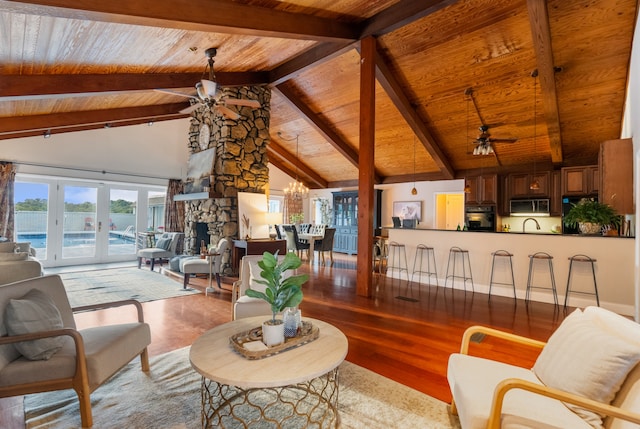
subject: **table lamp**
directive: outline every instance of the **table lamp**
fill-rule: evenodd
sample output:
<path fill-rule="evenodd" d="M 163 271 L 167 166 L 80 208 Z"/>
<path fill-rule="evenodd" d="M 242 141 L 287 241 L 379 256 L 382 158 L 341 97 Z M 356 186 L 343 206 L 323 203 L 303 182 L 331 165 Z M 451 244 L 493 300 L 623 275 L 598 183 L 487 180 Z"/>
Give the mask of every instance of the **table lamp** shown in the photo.
<path fill-rule="evenodd" d="M 275 229 L 275 225 L 282 223 L 282 212 L 269 212 L 265 214 L 265 221 L 269 227 L 269 236 L 273 241 L 277 236 Z M 272 233 L 272 227 L 274 228 Z"/>

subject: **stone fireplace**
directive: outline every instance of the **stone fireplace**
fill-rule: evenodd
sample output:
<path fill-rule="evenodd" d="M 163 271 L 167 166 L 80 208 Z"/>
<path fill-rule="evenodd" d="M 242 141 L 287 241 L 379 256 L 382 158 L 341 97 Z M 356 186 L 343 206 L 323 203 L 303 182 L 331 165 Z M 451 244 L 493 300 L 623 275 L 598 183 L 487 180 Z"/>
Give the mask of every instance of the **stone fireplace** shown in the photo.
<path fill-rule="evenodd" d="M 190 161 L 210 149 L 214 149 L 211 170 L 206 172 L 199 177 L 188 177 L 185 182 L 185 189 L 188 194 L 182 196 L 185 203 L 185 253 L 198 255 L 200 243 L 197 232 L 197 224 L 205 224 L 210 243 L 215 244 L 224 237 L 230 240 L 238 239 L 238 192 L 265 193 L 268 185 L 268 161 L 266 150 L 269 142 L 270 102 L 271 92 L 267 86 L 222 88 L 223 97 L 255 99 L 260 102 L 261 108 L 237 107 L 241 118 L 234 120 L 224 117 L 216 110 L 203 107 L 195 111 L 191 120 L 188 144 L 191 156 Z M 201 133 L 202 128 L 210 132 L 209 138 L 202 138 Z M 237 106 L 227 106 L 235 110 Z M 189 194 L 197 197 L 189 199 Z M 227 254 L 226 261 L 231 260 Z"/>

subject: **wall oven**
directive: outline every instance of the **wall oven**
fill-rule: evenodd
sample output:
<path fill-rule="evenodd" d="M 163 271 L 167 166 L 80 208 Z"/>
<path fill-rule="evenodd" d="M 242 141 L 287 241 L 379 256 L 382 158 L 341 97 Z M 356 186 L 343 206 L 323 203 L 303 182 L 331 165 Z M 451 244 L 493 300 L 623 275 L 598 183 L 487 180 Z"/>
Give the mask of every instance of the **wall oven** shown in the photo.
<path fill-rule="evenodd" d="M 478 231 L 495 232 L 496 219 L 495 218 L 495 206 L 468 206 L 465 210 L 465 222 L 466 226 L 469 231 Z"/>

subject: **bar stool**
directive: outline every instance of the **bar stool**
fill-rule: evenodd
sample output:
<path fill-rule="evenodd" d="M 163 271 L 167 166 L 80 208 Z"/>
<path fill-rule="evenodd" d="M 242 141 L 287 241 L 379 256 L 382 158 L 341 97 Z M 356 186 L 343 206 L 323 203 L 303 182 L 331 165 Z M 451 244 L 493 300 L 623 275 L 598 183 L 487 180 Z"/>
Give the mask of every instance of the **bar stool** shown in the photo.
<path fill-rule="evenodd" d="M 455 278 L 459 278 L 463 279 L 463 286 L 466 293 L 466 282 L 471 280 L 471 289 L 474 293 L 474 287 L 469 256 L 468 250 L 464 250 L 458 247 L 450 247 L 450 251 L 447 266 L 445 281 L 445 289 L 447 284 L 447 281 L 450 277 L 452 280 L 452 289 L 454 285 Z M 460 257 L 462 264 L 463 276 L 455 276 L 458 257 Z M 453 258 L 452 274 L 449 274 L 450 270 L 451 262 L 452 256 Z M 466 267 L 468 266 L 469 272 L 469 276 L 467 276 Z"/>
<path fill-rule="evenodd" d="M 403 271 L 406 272 L 407 277 L 407 281 L 409 281 L 408 267 L 406 255 L 406 250 L 405 245 L 394 241 L 391 241 L 388 246 L 389 246 L 389 255 L 387 259 L 387 271 L 393 271 L 394 269 L 398 271 L 398 277 L 401 278 L 401 274 Z M 404 259 L 404 268 L 402 265 L 402 259 Z"/>
<path fill-rule="evenodd" d="M 578 291 L 573 291 L 573 293 L 591 295 L 595 295 L 596 299 L 597 306 L 599 306 L 599 297 L 597 288 L 597 284 L 594 265 L 597 259 L 593 259 L 586 255 L 581 254 L 577 254 L 572 256 L 568 258 L 570 262 L 565 297 L 564 304 L 564 308 L 566 308 L 568 300 L 568 297 L 571 292 L 570 288 L 570 284 L 572 273 L 573 263 L 576 262 L 590 263 L 593 278 L 594 288 L 595 293 Z"/>
<path fill-rule="evenodd" d="M 507 285 L 511 285 L 513 289 L 514 299 L 516 298 L 516 292 L 514 275 L 512 261 L 513 254 L 505 250 L 498 250 L 492 253 L 492 262 L 490 278 L 489 293 L 489 300 L 491 295 L 491 289 L 493 284 Z M 496 257 L 508 257 L 510 272 L 511 270 L 511 277 L 512 281 L 511 283 L 497 282 L 493 281 L 494 270 L 496 259 Z"/>
<path fill-rule="evenodd" d="M 533 266 L 535 260 L 544 260 L 548 261 L 549 272 L 550 276 L 551 284 L 551 288 L 553 295 L 555 305 L 558 305 L 557 295 L 552 261 L 554 257 L 544 252 L 538 252 L 531 255 L 529 255 L 529 267 L 525 301 L 529 302 L 530 293 L 531 289 L 537 288 L 540 289 L 549 289 L 549 288 L 538 286 L 533 286 Z"/>
<path fill-rule="evenodd" d="M 373 248 L 373 271 L 376 272 L 376 261 L 378 264 L 378 270 L 381 275 L 383 271 L 383 265 L 388 265 L 388 261 L 389 249 L 385 239 L 380 239 L 374 243 Z"/>
<path fill-rule="evenodd" d="M 435 276 L 436 282 L 436 286 L 439 286 L 438 281 L 434 249 L 433 247 L 429 247 L 423 244 L 419 244 L 416 248 L 416 252 L 414 260 L 411 282 L 413 282 L 415 274 L 418 273 L 419 277 L 418 283 L 420 283 L 421 278 L 422 274 L 426 274 L 429 285 L 431 276 Z M 423 263 L 423 259 L 425 255 L 426 251 L 427 265 L 427 271 L 422 271 Z M 416 265 L 419 260 L 419 266 L 417 271 L 416 269 Z M 431 269 L 432 265 L 433 263 L 433 272 Z"/>

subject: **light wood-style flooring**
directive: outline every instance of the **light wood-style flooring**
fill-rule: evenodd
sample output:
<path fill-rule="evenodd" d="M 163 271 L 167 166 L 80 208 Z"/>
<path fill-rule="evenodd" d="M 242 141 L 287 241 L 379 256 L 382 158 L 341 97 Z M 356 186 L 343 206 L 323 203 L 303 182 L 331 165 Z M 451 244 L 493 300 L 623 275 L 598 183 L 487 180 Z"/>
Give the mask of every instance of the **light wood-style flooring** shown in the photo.
<path fill-rule="evenodd" d="M 373 297 L 367 298 L 356 295 L 356 257 L 335 253 L 333 266 L 319 264 L 317 257 L 313 264 L 303 264 L 301 270 L 310 274 L 310 280 L 304 286 L 304 300 L 300 307 L 304 316 L 316 318 L 333 324 L 343 331 L 349 340 L 348 360 L 448 403 L 451 398 L 446 378 L 447 356 L 459 350 L 461 337 L 465 328 L 477 324 L 486 325 L 545 341 L 569 311 L 550 304 L 532 302 L 528 304 L 520 300 L 468 292 L 392 279 L 378 273 L 374 277 Z M 227 290 L 206 296 L 201 294 L 143 303 L 146 321 L 151 324 L 152 340 L 149 351 L 152 356 L 190 345 L 199 335 L 217 325 L 231 320 L 231 293 Z M 527 366 L 535 362 L 535 351 L 521 347 L 506 346 L 498 340 L 485 339 L 471 350 L 484 356 Z M 0 399 L 0 426 L 8 428 L 24 428 L 22 398 Z M 126 317 L 135 317 L 122 310 L 107 310 L 76 314 L 77 325 L 82 328 L 97 324 L 118 323 Z M 204 290 L 207 279 L 192 279 L 191 286 Z M 223 287 L 230 290 L 233 278 L 223 279 Z"/>

